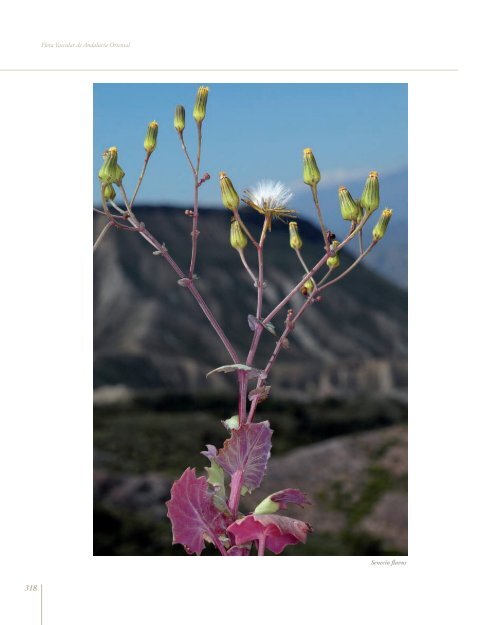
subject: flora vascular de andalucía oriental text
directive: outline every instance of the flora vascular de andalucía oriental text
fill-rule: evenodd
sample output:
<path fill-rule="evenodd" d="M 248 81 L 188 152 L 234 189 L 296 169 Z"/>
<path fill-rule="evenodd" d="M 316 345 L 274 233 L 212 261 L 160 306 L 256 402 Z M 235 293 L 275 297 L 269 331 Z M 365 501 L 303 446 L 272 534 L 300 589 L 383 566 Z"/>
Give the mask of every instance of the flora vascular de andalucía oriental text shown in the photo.
<path fill-rule="evenodd" d="M 191 256 L 189 267 L 181 269 L 164 244 L 159 242 L 134 212 L 134 204 L 150 159 L 156 148 L 159 128 L 156 121 L 149 123 L 144 143 L 145 160 L 133 193 L 129 196 L 123 184 L 125 173 L 118 164 L 118 147 L 110 147 L 103 154 L 103 163 L 98 175 L 101 183 L 101 207 L 93 209 L 107 217 L 107 222 L 94 244 L 94 251 L 101 244 L 108 230 L 114 228 L 136 232 L 154 249 L 153 254 L 162 257 L 177 275 L 179 287 L 188 290 L 227 350 L 229 363 L 217 367 L 206 375 L 226 374 L 235 375 L 238 382 L 237 414 L 223 422 L 229 435 L 220 450 L 209 444 L 203 454 L 207 459 L 206 475 L 197 477 L 194 469 L 188 467 L 173 485 L 170 499 L 166 504 L 173 531 L 173 543 L 182 543 L 187 553 L 200 555 L 207 541 L 212 543 L 223 556 L 264 555 L 267 550 L 279 555 L 286 546 L 305 541 L 312 529 L 309 524 L 280 512 L 294 505 L 303 506 L 312 504 L 307 495 L 297 489 L 289 488 L 267 495 L 250 515 L 240 513 L 240 498 L 261 485 L 271 453 L 272 430 L 269 421 L 257 421 L 258 407 L 269 396 L 271 370 L 282 349 L 287 349 L 289 337 L 307 309 L 321 301 L 321 293 L 349 274 L 384 236 L 392 214 L 392 210 L 384 209 L 372 229 L 369 245 L 363 246 L 363 229 L 379 206 L 379 182 L 377 172 L 369 173 L 361 198 L 355 200 L 345 186 L 339 188 L 340 214 L 348 223 L 347 235 L 340 241 L 325 227 L 318 192 L 321 175 L 312 150 L 303 149 L 303 180 L 310 188 L 322 235 L 317 262 L 309 268 L 301 255 L 302 242 L 295 211 L 289 207 L 292 193 L 280 182 L 263 181 L 239 194 L 225 171 L 219 174 L 222 204 L 230 213 L 228 221 L 229 242 L 239 256 L 256 293 L 255 313 L 247 315 L 252 337 L 245 358 L 237 352 L 196 286 L 197 243 L 200 232 L 199 213 L 199 195 L 201 186 L 211 178 L 208 174 L 200 175 L 202 132 L 207 110 L 208 88 L 203 86 L 197 90 L 193 112 L 197 130 L 196 155 L 191 157 L 184 140 L 185 110 L 180 104 L 175 110 L 173 125 L 193 177 L 193 209 L 185 212 L 192 221 L 191 238 Z M 291 249 L 297 256 L 302 275 L 287 295 L 271 311 L 263 310 L 264 272 L 264 247 L 272 238 L 272 223 L 277 219 L 288 223 Z M 255 368 L 254 361 L 263 332 L 271 332 L 277 339 L 264 369 Z M 242 206 L 255 210 L 262 218 L 261 235 L 254 237 L 239 212 Z M 358 241 L 359 255 L 345 270 L 341 271 L 341 250 L 354 239 Z M 304 303 L 296 310 L 286 307 L 297 293 L 302 293 Z M 284 328 L 278 331 L 272 322 L 280 312 L 285 312 Z M 247 259 L 247 249 L 256 252 L 250 263 Z"/>

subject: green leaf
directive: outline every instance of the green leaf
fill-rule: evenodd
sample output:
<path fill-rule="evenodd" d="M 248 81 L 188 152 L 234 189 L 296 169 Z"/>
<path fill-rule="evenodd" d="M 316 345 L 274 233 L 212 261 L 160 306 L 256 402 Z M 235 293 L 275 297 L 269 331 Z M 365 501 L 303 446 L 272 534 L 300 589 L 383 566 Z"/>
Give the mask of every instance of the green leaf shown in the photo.
<path fill-rule="evenodd" d="M 226 429 L 230 431 L 239 427 L 239 417 L 238 415 L 234 415 L 228 419 L 222 421 L 223 425 L 227 428 Z"/>
<path fill-rule="evenodd" d="M 219 367 L 207 373 L 206 377 L 214 373 L 228 373 L 238 371 L 244 371 L 248 373 L 248 379 L 256 378 L 262 375 L 263 371 L 249 366 L 244 364 L 233 364 Z"/>
<path fill-rule="evenodd" d="M 213 497 L 213 502 L 217 509 L 224 512 L 227 511 L 224 477 L 224 470 L 216 463 L 214 459 L 211 459 L 211 467 L 205 467 L 208 476 L 207 479 L 208 483 L 214 487 L 215 493 Z"/>

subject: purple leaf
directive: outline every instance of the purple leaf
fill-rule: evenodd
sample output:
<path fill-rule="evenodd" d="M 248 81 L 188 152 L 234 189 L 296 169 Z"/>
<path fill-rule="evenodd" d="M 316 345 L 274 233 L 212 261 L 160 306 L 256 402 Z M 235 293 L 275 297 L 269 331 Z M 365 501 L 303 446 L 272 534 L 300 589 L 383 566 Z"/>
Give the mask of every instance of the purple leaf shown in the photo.
<path fill-rule="evenodd" d="M 270 497 L 271 501 L 276 503 L 279 505 L 279 509 L 286 509 L 288 504 L 294 503 L 304 508 L 304 505 L 311 505 L 311 501 L 309 499 L 307 495 L 298 489 L 290 489 L 285 489 L 272 494 Z"/>
<path fill-rule="evenodd" d="M 248 396 L 249 402 L 256 398 L 258 404 L 266 400 L 271 390 L 271 386 L 259 386 L 249 392 Z"/>
<path fill-rule="evenodd" d="M 293 545 L 299 542 L 305 543 L 307 534 L 313 530 L 310 525 L 302 521 L 279 515 L 272 514 L 268 515 L 249 515 L 232 523 L 227 529 L 227 533 L 231 533 L 237 546 L 255 540 L 259 541 L 264 540 L 267 548 L 276 554 L 280 554 L 287 545 Z"/>
<path fill-rule="evenodd" d="M 212 495 L 208 490 L 208 483 L 205 477 L 196 478 L 195 469 L 187 468 L 179 480 L 175 481 L 171 490 L 171 499 L 166 503 L 167 509 L 167 514 L 171 521 L 173 530 L 173 544 L 181 543 L 187 552 L 200 555 L 204 547 L 204 539 L 208 538 L 215 542 L 217 535 L 225 532 L 224 518 L 214 505 L 212 501 Z"/>
<path fill-rule="evenodd" d="M 255 330 L 258 324 L 257 318 L 254 315 L 250 314 L 249 314 L 247 318 L 247 319 L 249 326 L 252 331 L 256 331 Z"/>
<path fill-rule="evenodd" d="M 206 446 L 208 451 L 204 451 L 200 452 L 202 456 L 203 455 L 209 459 L 215 458 L 217 454 L 217 449 L 214 445 L 208 444 Z"/>
<path fill-rule="evenodd" d="M 269 426 L 269 421 L 257 423 L 245 424 L 238 429 L 232 430 L 231 437 L 224 442 L 223 448 L 219 450 L 216 461 L 224 470 L 232 476 L 238 471 L 242 472 L 242 484 L 251 491 L 260 485 L 264 476 L 270 455 L 272 431 Z"/>

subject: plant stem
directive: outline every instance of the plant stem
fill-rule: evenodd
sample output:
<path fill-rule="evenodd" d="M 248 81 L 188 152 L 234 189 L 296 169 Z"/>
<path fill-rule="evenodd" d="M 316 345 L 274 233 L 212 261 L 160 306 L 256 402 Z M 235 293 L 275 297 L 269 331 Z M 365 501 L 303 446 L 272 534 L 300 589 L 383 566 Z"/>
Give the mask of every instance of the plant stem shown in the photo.
<path fill-rule="evenodd" d="M 226 556 L 228 555 L 226 550 L 218 538 L 215 534 L 212 534 L 211 537 L 215 545 L 218 549 L 222 556 Z"/>
<path fill-rule="evenodd" d="M 199 173 L 201 153 L 202 135 L 202 122 L 198 122 L 197 126 L 198 130 L 197 164 L 194 174 L 194 192 L 193 211 L 192 234 L 191 232 L 192 240 L 192 248 L 191 259 L 188 277 L 192 279 L 195 267 L 197 250 L 197 240 L 199 235 L 198 226 L 199 209 L 198 205 L 199 199 Z"/>
<path fill-rule="evenodd" d="M 239 390 L 238 409 L 239 425 L 240 427 L 245 423 L 246 419 L 246 415 L 247 397 L 246 399 L 248 384 L 248 377 L 246 371 L 238 371 Z"/>
<path fill-rule="evenodd" d="M 354 269 L 361 261 L 373 248 L 376 245 L 377 241 L 372 241 L 371 243 L 363 253 L 341 274 L 334 279 L 324 284 L 315 291 L 318 293 L 342 279 L 344 277 Z"/>
<path fill-rule="evenodd" d="M 100 233 L 94 244 L 93 248 L 93 252 L 95 252 L 107 232 L 111 227 L 113 225 L 111 221 L 108 221 Z"/>
<path fill-rule="evenodd" d="M 327 231 L 323 220 L 322 213 L 319 202 L 317 191 L 317 183 L 311 186 L 313 198 L 317 211 L 319 221 L 324 240 L 325 244 L 325 249 L 328 250 L 328 244 L 329 246 Z"/>
<path fill-rule="evenodd" d="M 306 264 L 299 249 L 295 249 L 295 251 L 299 261 L 306 272 L 307 274 L 309 271 L 309 269 Z"/>
<path fill-rule="evenodd" d="M 178 131 L 178 133 L 182 148 L 187 159 L 191 169 L 194 177 L 196 177 L 196 170 L 192 162 L 187 150 L 183 137 L 183 133 Z"/>
<path fill-rule="evenodd" d="M 238 249 L 239 254 L 243 265 L 250 276 L 252 278 L 254 286 L 257 287 L 258 283 L 257 279 L 248 265 L 246 261 L 246 260 L 243 249 Z"/>
<path fill-rule="evenodd" d="M 129 210 L 131 210 L 140 187 L 151 155 L 152 153 L 151 152 L 147 152 L 141 172 L 135 189 L 133 195 L 129 204 Z"/>
<path fill-rule="evenodd" d="M 228 504 L 229 509 L 234 519 L 236 519 L 238 511 L 241 492 L 243 475 L 243 470 L 237 470 L 233 475 L 231 481 L 231 487 L 230 496 Z"/>
<path fill-rule="evenodd" d="M 252 243 L 257 249 L 259 244 L 258 244 L 253 236 L 244 223 L 239 213 L 238 208 L 237 208 L 233 210 L 233 214 L 236 219 Z"/>
<path fill-rule="evenodd" d="M 283 300 L 271 311 L 263 321 L 264 324 L 268 323 L 290 300 L 300 289 L 304 283 L 318 271 L 326 262 L 331 253 L 327 252 L 305 276 L 301 280 Z M 335 253 L 337 253 L 361 230 L 368 219 L 371 216 L 367 213 L 355 229 L 351 232 L 348 235 L 335 249 Z"/>
<path fill-rule="evenodd" d="M 236 364 L 240 362 L 240 358 L 229 340 L 225 334 L 205 301 L 191 279 L 186 285 L 186 287 L 195 299 L 225 347 L 234 363 Z M 180 279 L 186 278 L 186 276 L 168 252 L 166 248 L 158 242 L 156 238 L 148 231 L 144 224 L 139 222 L 133 213 L 129 212 L 129 220 L 138 230 L 140 235 L 153 247 L 157 250 L 164 259 L 168 262 Z M 126 204 L 128 206 L 125 191 L 121 186 Z M 109 211 L 104 203 L 103 208 Z"/>
<path fill-rule="evenodd" d="M 265 554 L 265 550 L 266 536 L 264 535 L 265 536 L 261 536 L 258 541 L 258 556 L 264 556 Z"/>
<path fill-rule="evenodd" d="M 265 383 L 269 375 L 271 369 L 288 336 L 294 328 L 297 322 L 309 306 L 314 302 L 315 296 L 329 286 L 337 282 L 347 275 L 371 250 L 377 242 L 373 240 L 369 247 L 341 274 L 336 278 L 320 287 L 318 285 L 307 299 L 293 318 L 293 323 L 291 315 L 287 316 L 286 327 L 279 340 L 278 340 L 260 379 L 259 380 L 256 388 L 261 388 Z M 258 398 L 254 398 L 251 403 L 247 419 L 247 423 L 251 423 L 255 414 Z"/>
<path fill-rule="evenodd" d="M 263 321 L 263 324 L 266 324 L 271 321 L 274 317 L 290 300 L 300 289 L 306 281 L 314 275 L 326 262 L 330 254 L 326 253 L 316 264 L 301 280 L 280 303 L 269 313 Z"/>
<path fill-rule="evenodd" d="M 257 303 L 256 316 L 257 320 L 261 320 L 264 283 L 264 262 L 263 253 L 264 243 L 271 219 L 271 215 L 266 215 L 264 221 L 260 239 L 258 246 L 258 281 L 257 286 L 258 290 L 257 295 Z"/>

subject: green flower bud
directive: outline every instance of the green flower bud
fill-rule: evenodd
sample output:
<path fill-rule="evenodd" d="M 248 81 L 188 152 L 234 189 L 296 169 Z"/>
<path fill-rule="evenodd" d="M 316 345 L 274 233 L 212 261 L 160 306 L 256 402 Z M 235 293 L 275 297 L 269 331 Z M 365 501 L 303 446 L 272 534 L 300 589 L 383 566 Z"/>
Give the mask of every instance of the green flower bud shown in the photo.
<path fill-rule="evenodd" d="M 111 147 L 103 154 L 104 162 L 98 174 L 100 180 L 104 183 L 113 183 L 120 184 L 125 174 L 124 172 L 118 164 L 117 160 L 118 156 L 118 151 L 116 147 Z"/>
<path fill-rule="evenodd" d="M 247 245 L 248 241 L 247 237 L 240 224 L 235 218 L 231 218 L 230 235 L 230 242 L 232 247 L 238 250 L 244 249 Z"/>
<path fill-rule="evenodd" d="M 209 89 L 208 87 L 200 86 L 197 93 L 193 112 L 193 116 L 197 123 L 201 123 L 204 119 L 206 115 L 206 108 Z"/>
<path fill-rule="evenodd" d="M 360 200 L 362 208 L 371 213 L 379 207 L 380 200 L 379 197 L 379 187 L 378 172 L 372 171 L 366 181 L 364 189 Z"/>
<path fill-rule="evenodd" d="M 149 155 L 155 150 L 157 140 L 158 130 L 159 125 L 156 121 L 152 121 L 148 126 L 146 137 L 144 141 L 144 148 Z"/>
<path fill-rule="evenodd" d="M 356 203 L 345 186 L 340 186 L 338 192 L 339 200 L 340 204 L 340 208 L 343 219 L 349 221 L 357 221 L 360 217 L 360 207 Z"/>
<path fill-rule="evenodd" d="M 302 247 L 302 240 L 299 234 L 297 222 L 289 222 L 290 248 L 297 250 Z"/>
<path fill-rule="evenodd" d="M 279 503 L 273 502 L 270 495 L 258 504 L 253 513 L 254 514 L 273 514 L 279 510 Z"/>
<path fill-rule="evenodd" d="M 375 226 L 372 233 L 374 241 L 380 241 L 385 234 L 390 220 L 392 216 L 392 209 L 384 209 L 380 217 L 378 222 Z"/>
<path fill-rule="evenodd" d="M 174 128 L 180 133 L 182 133 L 185 127 L 185 108 L 181 105 L 177 105 L 174 116 Z"/>
<path fill-rule="evenodd" d="M 314 284 L 313 280 L 310 278 L 301 286 L 300 290 L 303 295 L 310 295 L 314 289 Z"/>
<path fill-rule="evenodd" d="M 304 181 L 307 185 L 314 186 L 320 181 L 321 175 L 314 156 L 312 151 L 309 147 L 303 150 L 303 177 Z"/>
<path fill-rule="evenodd" d="M 340 260 L 339 256 L 336 252 L 334 255 L 328 257 L 327 262 L 327 266 L 332 269 L 337 268 L 340 264 Z M 335 251 L 339 244 L 339 241 L 334 240 L 330 248 L 331 251 Z"/>
<path fill-rule="evenodd" d="M 112 200 L 116 197 L 116 193 L 114 188 L 112 184 L 104 184 L 103 187 L 103 193 L 105 200 Z"/>
<path fill-rule="evenodd" d="M 221 191 L 222 201 L 225 207 L 231 210 L 237 210 L 239 203 L 239 197 L 234 188 L 231 181 L 227 176 L 225 172 L 220 172 L 219 177 Z"/>

